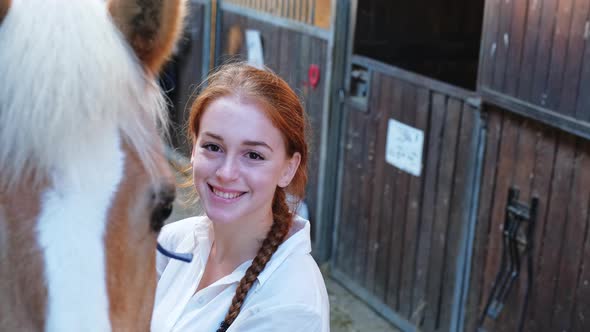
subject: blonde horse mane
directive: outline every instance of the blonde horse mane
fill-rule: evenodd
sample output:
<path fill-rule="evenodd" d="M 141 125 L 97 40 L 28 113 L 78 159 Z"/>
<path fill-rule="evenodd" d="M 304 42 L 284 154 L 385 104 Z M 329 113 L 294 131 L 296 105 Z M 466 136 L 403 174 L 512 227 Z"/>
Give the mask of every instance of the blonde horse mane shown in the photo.
<path fill-rule="evenodd" d="M 13 1 L 0 27 L 0 108 L 0 165 L 2 165 L 1 186 L 10 186 L 29 176 L 36 177 L 67 166 L 72 159 L 92 158 L 92 148 L 105 133 L 117 131 L 130 146 L 136 150 L 150 172 L 154 173 L 151 157 L 154 139 L 158 139 L 154 132 L 149 132 L 150 123 L 166 129 L 166 103 L 160 89 L 148 75 L 121 33 L 113 23 L 105 3 L 100 1 L 40 0 Z M 74 176 L 83 181 L 84 170 L 73 170 Z"/>

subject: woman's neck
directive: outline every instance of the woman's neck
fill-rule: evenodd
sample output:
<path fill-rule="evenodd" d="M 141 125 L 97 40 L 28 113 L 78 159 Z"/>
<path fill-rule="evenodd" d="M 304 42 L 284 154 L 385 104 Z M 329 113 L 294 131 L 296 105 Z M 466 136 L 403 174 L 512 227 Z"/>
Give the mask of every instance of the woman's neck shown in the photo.
<path fill-rule="evenodd" d="M 213 222 L 214 237 L 210 257 L 210 261 L 216 264 L 228 264 L 236 267 L 246 261 L 253 259 L 256 255 L 261 245 L 272 225 L 273 220 L 271 212 L 270 214 L 262 218 L 243 220 L 239 220 L 235 222 L 222 224 Z"/>

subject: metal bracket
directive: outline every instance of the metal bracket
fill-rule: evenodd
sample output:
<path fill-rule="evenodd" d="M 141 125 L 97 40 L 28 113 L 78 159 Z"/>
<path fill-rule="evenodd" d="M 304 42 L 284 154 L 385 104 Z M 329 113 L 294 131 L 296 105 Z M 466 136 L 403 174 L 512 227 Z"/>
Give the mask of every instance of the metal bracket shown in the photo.
<path fill-rule="evenodd" d="M 528 274 L 525 297 L 519 325 L 519 331 L 522 330 L 526 308 L 528 304 L 529 291 L 532 284 L 532 255 L 534 228 L 537 214 L 538 202 L 538 198 L 533 196 L 530 207 L 518 201 L 519 191 L 514 188 L 510 188 L 509 191 L 502 237 L 502 256 L 499 270 L 496 277 L 484 310 L 481 315 L 478 326 L 478 331 L 484 331 L 483 326 L 487 317 L 496 320 L 502 311 L 515 281 L 519 278 L 521 267 L 521 262 L 526 256 L 527 260 L 527 274 Z M 519 231 L 523 225 L 526 225 L 526 231 Z"/>

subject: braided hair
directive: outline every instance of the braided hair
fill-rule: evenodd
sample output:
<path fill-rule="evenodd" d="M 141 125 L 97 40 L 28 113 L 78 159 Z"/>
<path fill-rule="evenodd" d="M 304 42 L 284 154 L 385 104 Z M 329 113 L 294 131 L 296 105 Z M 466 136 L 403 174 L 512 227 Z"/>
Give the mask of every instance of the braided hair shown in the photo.
<path fill-rule="evenodd" d="M 301 155 L 300 164 L 290 184 L 284 188 L 277 186 L 273 199 L 272 206 L 273 222 L 252 263 L 239 283 L 227 313 L 217 332 L 225 332 L 231 325 L 239 314 L 249 291 L 257 278 L 280 245 L 285 239 L 292 225 L 293 215 L 289 208 L 286 197 L 288 193 L 299 199 L 303 197 L 307 180 L 307 171 L 308 149 L 306 139 L 307 123 L 304 110 L 296 94 L 283 79 L 269 70 L 261 70 L 243 63 L 235 63 L 222 66 L 208 78 L 206 87 L 199 95 L 192 106 L 189 121 L 188 133 L 194 144 L 199 132 L 200 119 L 210 104 L 221 97 L 232 96 L 248 98 L 262 105 L 265 113 L 273 124 L 282 134 L 285 143 L 288 157 L 297 152 Z"/>

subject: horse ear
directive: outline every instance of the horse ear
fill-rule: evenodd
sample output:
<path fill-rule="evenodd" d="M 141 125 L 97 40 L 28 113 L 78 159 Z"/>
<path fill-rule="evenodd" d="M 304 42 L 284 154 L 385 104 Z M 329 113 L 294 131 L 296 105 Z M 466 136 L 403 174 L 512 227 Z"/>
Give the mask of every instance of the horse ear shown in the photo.
<path fill-rule="evenodd" d="M 109 4 L 109 11 L 116 25 L 123 34 L 149 72 L 154 74 L 158 72 L 161 67 L 170 55 L 182 29 L 182 24 L 185 13 L 185 0 L 111 0 Z"/>
<path fill-rule="evenodd" d="M 11 0 L 0 0 L 0 25 L 7 13 L 10 6 Z"/>

